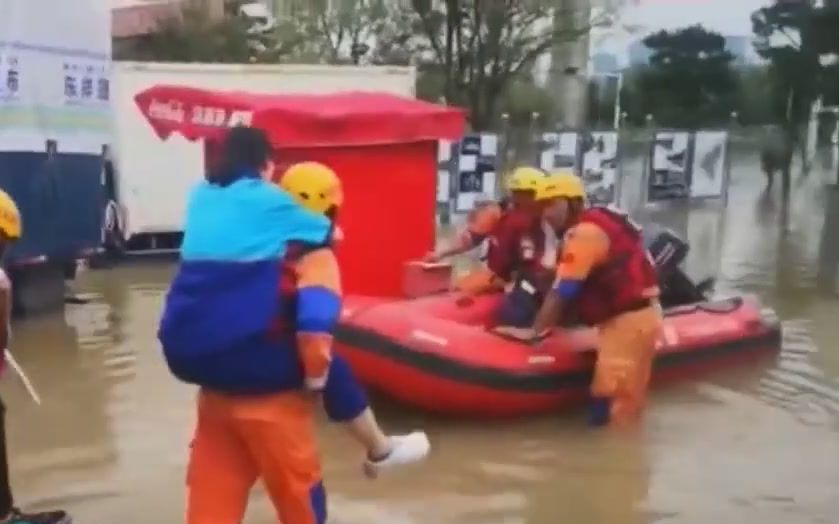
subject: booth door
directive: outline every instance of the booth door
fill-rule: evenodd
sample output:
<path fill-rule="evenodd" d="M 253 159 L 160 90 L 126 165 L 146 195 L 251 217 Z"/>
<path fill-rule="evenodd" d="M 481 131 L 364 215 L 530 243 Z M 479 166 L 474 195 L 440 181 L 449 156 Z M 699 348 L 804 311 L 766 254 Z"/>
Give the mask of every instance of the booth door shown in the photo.
<path fill-rule="evenodd" d="M 344 184 L 345 202 L 339 218 L 345 237 L 338 247 L 345 293 L 375 296 L 401 296 L 404 267 L 407 262 L 418 259 L 434 247 L 435 235 L 435 210 L 437 159 L 435 141 L 355 147 L 308 148 L 282 151 L 276 162 L 281 166 L 301 161 L 319 161 L 334 169 Z"/>

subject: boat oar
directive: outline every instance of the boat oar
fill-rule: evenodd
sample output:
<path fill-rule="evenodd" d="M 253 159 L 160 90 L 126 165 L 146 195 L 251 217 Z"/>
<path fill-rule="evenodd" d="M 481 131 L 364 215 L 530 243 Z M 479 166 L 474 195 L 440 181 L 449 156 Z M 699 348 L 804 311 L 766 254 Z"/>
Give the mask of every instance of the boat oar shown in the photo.
<path fill-rule="evenodd" d="M 35 403 L 40 406 L 41 404 L 41 400 L 39 395 L 21 366 L 16 360 L 11 352 L 8 349 L 4 351 L 6 360 L 18 376 L 30 396 Z"/>

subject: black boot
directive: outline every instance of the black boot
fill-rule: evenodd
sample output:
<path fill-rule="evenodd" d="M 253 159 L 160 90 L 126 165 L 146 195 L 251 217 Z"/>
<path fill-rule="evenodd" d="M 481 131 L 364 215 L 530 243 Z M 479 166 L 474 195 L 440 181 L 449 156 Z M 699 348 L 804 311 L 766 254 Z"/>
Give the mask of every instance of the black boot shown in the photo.
<path fill-rule="evenodd" d="M 72 524 L 72 519 L 65 511 L 52 511 L 36 513 L 25 513 L 14 507 L 11 513 L 6 520 L 0 521 L 4 524 Z"/>
<path fill-rule="evenodd" d="M 608 397 L 592 397 L 590 400 L 588 418 L 589 423 L 591 426 L 598 427 L 604 426 L 608 424 L 610 419 L 611 404 L 612 400 Z"/>

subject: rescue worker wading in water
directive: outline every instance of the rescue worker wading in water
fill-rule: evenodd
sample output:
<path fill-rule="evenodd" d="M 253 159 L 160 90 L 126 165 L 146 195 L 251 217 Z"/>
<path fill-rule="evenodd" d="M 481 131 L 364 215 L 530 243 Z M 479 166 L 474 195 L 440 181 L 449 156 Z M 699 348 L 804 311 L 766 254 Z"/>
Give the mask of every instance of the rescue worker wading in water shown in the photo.
<path fill-rule="evenodd" d="M 302 208 L 291 196 L 271 182 L 274 169 L 269 141 L 261 130 L 239 127 L 230 130 L 222 143 L 222 161 L 191 194 L 187 210 L 180 264 L 168 293 L 158 335 L 170 370 L 179 380 L 200 386 L 197 407 L 197 424 L 189 458 L 187 524 L 239 524 L 244 516 L 250 490 L 260 478 L 283 524 L 323 524 L 326 520 L 326 494 L 323 486 L 314 425 L 315 393 L 324 392 L 326 411 L 334 421 L 348 422 L 352 433 L 369 448 L 366 472 L 374 474 L 379 468 L 422 458 L 428 447 L 423 433 L 419 437 L 387 438 L 379 430 L 364 397 L 345 364 L 330 357 L 331 331 L 341 312 L 338 267 L 328 248 L 332 223 L 321 214 Z M 290 288 L 281 286 L 288 274 L 293 275 Z M 416 441 L 425 446 L 406 446 Z"/>
<path fill-rule="evenodd" d="M 541 178 L 537 183 L 535 194 L 536 209 L 539 211 L 538 224 L 531 233 L 531 238 L 535 239 L 532 263 L 520 267 L 514 275 L 513 281 L 506 291 L 504 299 L 496 316 L 498 325 L 524 328 L 532 325 L 553 280 L 559 252 L 559 247 L 562 230 L 550 220 L 549 210 L 552 206 L 552 192 L 557 180 L 562 181 L 562 176 L 553 174 Z"/>
<path fill-rule="evenodd" d="M 537 263 L 543 244 L 538 207 L 535 202 L 535 194 L 539 183 L 547 176 L 543 171 L 530 167 L 521 167 L 514 170 L 507 178 L 508 200 L 501 202 L 483 202 L 469 214 L 466 230 L 458 235 L 454 244 L 450 247 L 426 256 L 424 261 L 433 262 L 469 251 L 481 245 L 485 240 L 489 240 L 485 266 L 477 268 L 455 282 L 454 289 L 469 294 L 477 294 L 485 292 L 502 290 L 522 268 L 530 264 Z"/>
<path fill-rule="evenodd" d="M 286 524 L 323 524 L 326 520 L 326 494 L 323 486 L 315 429 L 315 401 L 309 390 L 324 382 L 329 360 L 289 336 L 275 337 L 272 328 L 282 308 L 278 288 L 290 242 L 327 243 L 331 224 L 323 217 L 302 209 L 290 196 L 269 181 L 274 169 L 268 137 L 259 129 L 244 127 L 231 128 L 221 143 L 221 161 L 192 192 L 187 205 L 180 264 L 168 292 L 158 334 L 169 369 L 179 380 L 198 385 L 197 418 L 187 469 L 186 524 L 237 524 L 243 521 L 251 489 L 261 479 L 280 521 Z M 339 311 L 338 301 L 322 296 L 301 298 L 307 305 L 300 320 L 307 324 L 324 324 Z"/>
<path fill-rule="evenodd" d="M 386 436 L 379 426 L 362 390 L 353 377 L 347 363 L 337 355 L 332 355 L 332 325 L 313 332 L 299 332 L 297 336 L 299 343 L 308 346 L 307 351 L 320 359 L 326 356 L 328 360 L 328 378 L 324 384 L 315 384 L 315 390 L 322 389 L 324 406 L 331 421 L 345 423 L 348 431 L 368 452 L 363 469 L 368 476 L 375 477 L 381 470 L 415 462 L 426 457 L 430 448 L 426 434 L 420 431 L 398 436 Z M 322 294 L 327 290 L 340 298 L 340 272 L 334 252 L 329 245 L 312 245 L 293 243 L 286 257 L 286 267 L 281 284 L 281 293 L 287 295 L 281 301 L 288 309 L 280 315 L 285 319 L 297 318 L 296 309 L 307 306 L 297 298 L 309 294 Z M 290 166 L 280 178 L 280 186 L 305 209 L 328 217 L 333 223 L 332 241 L 340 241 L 342 235 L 335 225 L 344 198 L 342 184 L 333 170 L 324 165 L 313 161 Z M 283 329 L 290 327 L 286 321 L 276 327 Z"/>
<path fill-rule="evenodd" d="M 6 406 L 0 398 L 0 524 L 72 524 L 72 518 L 64 511 L 23 512 L 15 507 L 10 480 L 6 424 Z M 21 238 L 23 231 L 21 216 L 16 203 L 5 191 L 0 190 L 0 263 L 12 244 Z M 12 283 L 0 265 L 0 373 L 9 372 L 4 370 L 6 363 L 6 352 L 11 340 L 11 329 L 10 322 L 12 298 Z"/>
<path fill-rule="evenodd" d="M 655 268 L 643 244 L 640 228 L 621 211 L 603 207 L 583 208 L 584 189 L 578 177 L 569 175 L 556 180 L 552 187 L 546 189 L 546 197 L 550 197 L 551 203 L 544 211 L 557 228 L 566 230 L 559 260 L 555 281 L 532 327 L 527 329 L 499 328 L 499 332 L 525 340 L 535 340 L 555 326 L 565 308 L 572 305 L 581 321 L 596 328 L 598 354 L 591 390 L 590 422 L 595 425 L 627 423 L 637 418 L 643 410 L 650 377 L 656 342 L 662 324 L 662 313 L 657 299 L 659 293 Z"/>

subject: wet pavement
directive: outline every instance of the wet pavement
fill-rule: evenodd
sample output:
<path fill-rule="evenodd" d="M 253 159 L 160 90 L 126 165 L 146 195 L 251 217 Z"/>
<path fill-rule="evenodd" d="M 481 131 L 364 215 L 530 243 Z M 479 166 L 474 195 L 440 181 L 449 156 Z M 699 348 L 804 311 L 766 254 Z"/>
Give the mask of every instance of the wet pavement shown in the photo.
<path fill-rule="evenodd" d="M 393 474 L 373 483 L 362 478 L 359 452 L 338 427 L 323 424 L 320 432 L 334 524 L 556 524 L 709 524 L 781 524 L 836 523 L 839 508 L 839 301 L 816 294 L 815 274 L 824 202 L 821 171 L 796 182 L 786 235 L 780 234 L 777 195 L 764 195 L 754 153 L 740 150 L 733 161 L 733 184 L 727 214 L 712 206 L 686 211 L 661 210 L 650 215 L 688 234 L 694 247 L 687 267 L 695 277 L 718 273 L 720 293 L 757 292 L 780 313 L 784 328 L 783 351 L 769 363 L 709 375 L 699 381 L 655 391 L 645 424 L 632 433 L 595 432 L 586 428 L 580 413 L 492 424 L 430 419 L 377 398 L 376 406 L 382 421 L 392 431 L 426 427 L 436 449 L 426 466 Z M 193 418 L 194 391 L 174 381 L 166 370 L 154 337 L 161 301 L 173 267 L 157 262 L 86 273 L 76 287 L 94 299 L 90 304 L 68 306 L 66 312 L 16 323 L 13 350 L 40 390 L 44 405 L 36 408 L 13 378 L 7 377 L 0 389 L 9 408 L 8 423 L 14 484 L 19 502 L 26 507 L 66 506 L 81 524 L 182 522 L 185 460 Z M 256 492 L 247 523 L 274 523 L 267 500 Z M 625 185 L 624 204 L 632 208 L 638 197 L 639 177 L 631 173 Z"/>

